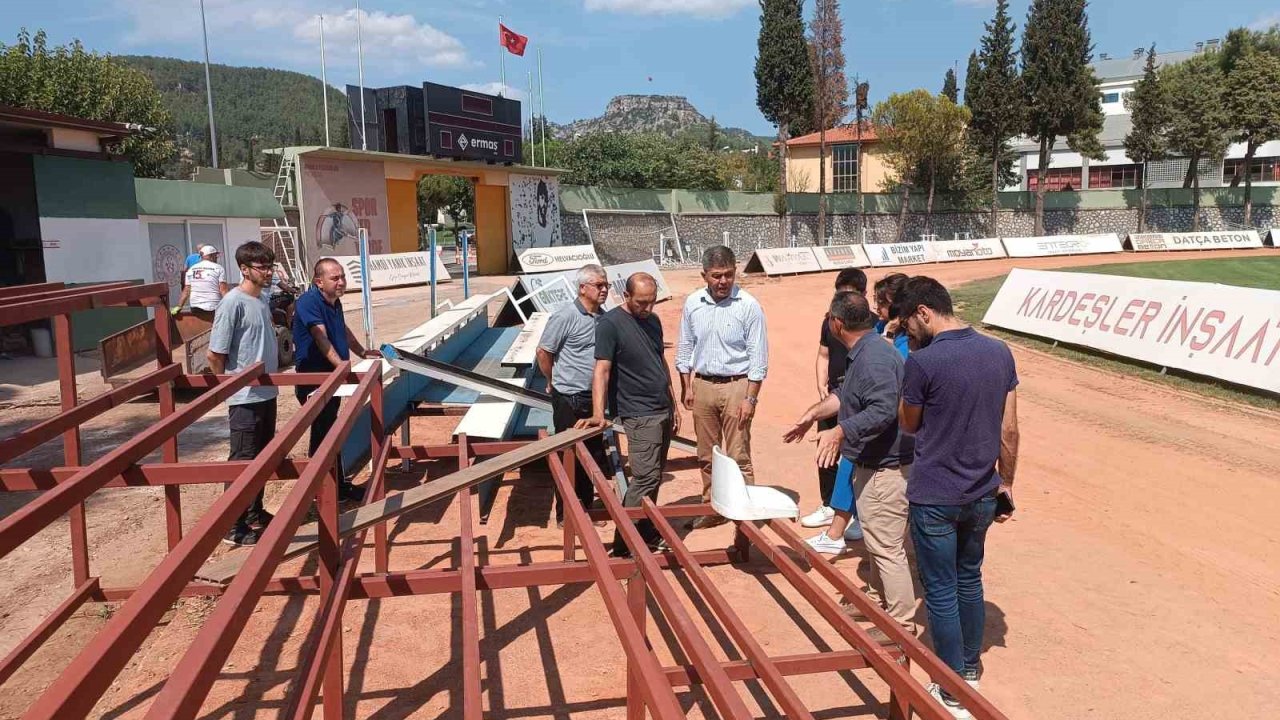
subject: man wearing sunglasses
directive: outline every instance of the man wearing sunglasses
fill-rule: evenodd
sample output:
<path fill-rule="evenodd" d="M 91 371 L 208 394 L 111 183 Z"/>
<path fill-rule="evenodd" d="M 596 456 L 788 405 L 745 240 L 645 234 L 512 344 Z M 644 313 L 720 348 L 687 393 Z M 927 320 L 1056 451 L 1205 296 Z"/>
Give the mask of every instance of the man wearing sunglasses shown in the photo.
<path fill-rule="evenodd" d="M 601 314 L 609 292 L 609 285 L 605 271 L 598 263 L 582 266 L 575 277 L 577 292 L 576 301 L 561 306 L 549 318 L 536 352 L 538 367 L 547 381 L 552 400 L 554 429 L 558 432 L 572 428 L 578 420 L 591 418 L 593 410 L 591 386 L 595 361 L 596 323 Z M 594 498 L 593 484 L 585 472 L 575 473 L 575 493 L 584 508 L 589 508 Z M 602 439 L 598 435 L 585 442 L 592 455 L 604 474 L 609 475 Z M 564 501 L 557 492 L 555 512 L 557 524 L 563 525 Z"/>

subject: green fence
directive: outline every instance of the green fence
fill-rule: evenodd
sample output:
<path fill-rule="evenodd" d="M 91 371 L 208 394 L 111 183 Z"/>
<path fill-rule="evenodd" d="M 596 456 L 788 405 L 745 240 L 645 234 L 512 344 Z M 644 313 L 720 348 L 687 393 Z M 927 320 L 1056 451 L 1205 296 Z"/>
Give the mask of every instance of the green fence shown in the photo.
<path fill-rule="evenodd" d="M 584 209 L 642 210 L 687 214 L 723 214 L 774 215 L 774 198 L 773 194 L 730 191 L 703 192 L 683 190 L 590 187 L 565 185 L 561 187 L 562 211 L 577 213 Z M 1088 190 L 1075 192 L 1050 192 L 1045 195 L 1045 210 L 1110 210 L 1137 209 L 1141 202 L 1140 190 Z M 866 193 L 860 202 L 857 193 L 827 194 L 827 209 L 834 214 L 856 214 L 861 210 L 869 214 L 898 214 L 903 197 L 895 193 Z M 1193 205 L 1193 189 L 1149 189 L 1148 201 L 1151 208 L 1189 207 Z M 1244 205 L 1245 189 L 1241 188 L 1205 188 L 1201 193 L 1201 207 L 1239 207 Z M 1000 209 L 1016 211 L 1032 211 L 1035 206 L 1035 193 L 1018 191 L 999 193 Z M 819 201 L 818 193 L 791 193 L 787 195 L 787 211 L 798 214 L 817 214 Z M 962 204 L 952 196 L 940 194 L 934 197 L 934 213 L 983 212 L 988 208 Z M 1254 206 L 1280 206 L 1280 186 L 1254 187 L 1252 193 Z M 910 197 L 909 213 L 925 213 L 927 196 L 914 192 Z"/>

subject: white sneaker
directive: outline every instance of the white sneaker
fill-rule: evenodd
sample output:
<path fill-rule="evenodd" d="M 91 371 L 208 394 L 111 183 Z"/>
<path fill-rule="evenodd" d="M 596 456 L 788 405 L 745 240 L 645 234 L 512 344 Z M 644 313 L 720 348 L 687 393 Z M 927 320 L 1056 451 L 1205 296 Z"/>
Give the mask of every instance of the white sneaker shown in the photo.
<path fill-rule="evenodd" d="M 863 540 L 863 531 L 857 517 L 852 517 L 843 534 L 846 541 L 859 541 Z"/>
<path fill-rule="evenodd" d="M 815 528 L 828 526 L 832 523 L 834 516 L 834 510 L 828 506 L 821 506 L 812 513 L 801 518 L 800 522 L 803 527 L 810 528 Z"/>
<path fill-rule="evenodd" d="M 980 673 L 976 670 L 966 670 L 960 674 L 967 684 L 976 691 L 980 689 Z"/>
<path fill-rule="evenodd" d="M 950 713 L 952 717 L 958 720 L 972 720 L 972 714 L 956 701 L 943 696 L 941 687 L 935 683 L 928 684 L 928 693 L 946 710 Z"/>
<path fill-rule="evenodd" d="M 815 551 L 824 554 L 837 556 L 847 552 L 847 547 L 844 539 L 835 539 L 828 537 L 824 531 L 806 541 Z"/>

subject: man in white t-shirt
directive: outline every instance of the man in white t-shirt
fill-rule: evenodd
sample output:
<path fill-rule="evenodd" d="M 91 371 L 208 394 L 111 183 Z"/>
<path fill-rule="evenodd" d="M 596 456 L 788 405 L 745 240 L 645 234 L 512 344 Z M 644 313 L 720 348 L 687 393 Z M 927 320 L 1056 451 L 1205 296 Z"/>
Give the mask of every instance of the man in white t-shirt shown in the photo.
<path fill-rule="evenodd" d="M 191 313 L 196 316 L 211 321 L 221 299 L 228 291 L 225 269 L 218 263 L 219 250 L 210 244 L 199 247 L 200 260 L 186 270 L 185 285 L 180 300 L 173 309 L 174 315 L 190 300 Z"/>

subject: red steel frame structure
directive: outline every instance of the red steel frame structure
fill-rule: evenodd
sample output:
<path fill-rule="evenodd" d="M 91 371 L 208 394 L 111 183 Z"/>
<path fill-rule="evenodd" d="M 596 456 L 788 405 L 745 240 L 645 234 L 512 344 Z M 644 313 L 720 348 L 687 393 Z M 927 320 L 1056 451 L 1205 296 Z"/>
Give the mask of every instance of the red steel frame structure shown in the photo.
<path fill-rule="evenodd" d="M 738 719 L 752 716 L 735 683 L 758 679 L 788 718 L 813 718 L 786 677 L 870 667 L 890 688 L 889 717 L 947 720 L 950 716 L 909 672 L 912 662 L 961 701 L 980 720 L 1005 718 L 854 584 L 807 546 L 786 521 L 737 522 L 733 547 L 706 551 L 689 550 L 670 521 L 714 513 L 708 504 L 624 507 L 582 442 L 600 430 L 570 431 L 528 442 L 471 442 L 464 434 L 448 445 L 395 445 L 385 429 L 381 368 L 355 374 L 348 363 L 330 373 L 265 373 L 260 363 L 232 376 L 184 375 L 173 361 L 174 334 L 166 311 L 167 286 L 114 284 L 72 288 L 52 284 L 0 289 L 0 315 L 8 325 L 51 317 L 57 341 L 62 413 L 0 440 L 0 464 L 59 436 L 64 442 L 64 467 L 0 469 L 0 491 L 44 491 L 0 523 L 0 557 L 64 515 L 70 515 L 73 592 L 0 662 L 2 684 L 80 607 L 88 602 L 121 602 L 114 615 L 27 710 L 24 718 L 85 718 L 177 597 L 218 596 L 216 606 L 147 709 L 146 718 L 195 718 L 259 599 L 266 595 L 319 595 L 319 603 L 283 713 L 288 719 L 310 718 L 318 701 L 326 720 L 343 718 L 342 613 L 348 600 L 450 593 L 461 594 L 461 715 L 468 720 L 483 717 L 478 594 L 497 589 L 590 583 L 599 590 L 626 657 L 628 720 L 685 716 L 674 689 L 701 684 L 719 716 Z M 544 459 L 567 506 L 562 561 L 490 566 L 477 562 L 474 489 L 481 481 Z M 706 570 L 707 566 L 747 561 L 752 549 L 775 568 L 851 648 L 778 657 L 768 655 Z M 163 486 L 169 551 L 138 587 L 104 588 L 89 566 L 84 501 L 97 491 L 128 486 Z M 249 384 L 314 385 L 319 387 L 254 461 L 180 462 L 176 434 L 232 393 Z M 71 312 L 124 304 L 156 307 L 156 370 L 87 402 L 78 403 L 71 345 Z M 386 523 L 407 511 L 452 497 L 459 505 L 459 555 L 453 569 L 391 571 Z M 160 420 L 86 466 L 79 439 L 79 425 L 122 403 L 156 393 Z M 267 481 L 297 480 L 256 546 L 235 551 L 216 563 L 205 563 L 216 544 Z M 371 414 L 371 468 L 365 505 L 339 514 L 335 465 L 341 447 L 366 406 Z M 458 470 L 401 493 L 386 495 L 385 472 L 391 460 L 457 458 Z M 688 578 L 692 601 L 707 608 L 745 660 L 721 662 L 693 622 L 669 569 L 678 569 Z M 310 460 L 285 456 L 342 384 L 356 384 L 328 435 Z M 182 484 L 229 483 L 228 488 L 184 535 L 179 491 Z M 652 598 L 677 645 L 671 656 L 687 658 L 689 664 L 663 665 L 645 628 Z M 610 558 L 592 523 L 600 518 L 613 521 L 634 558 Z M 314 549 L 319 556 L 317 575 L 276 576 L 281 560 Z M 605 508 L 591 512 L 574 499 L 574 476 L 580 471 L 593 482 Z M 821 575 L 860 617 L 888 635 L 892 642 L 881 645 L 801 564 Z M 633 523 L 645 517 L 653 522 L 671 550 L 651 554 Z M 374 573 L 357 571 L 369 529 L 373 529 Z M 179 409 L 173 396 L 180 387 L 204 391 Z M 320 518 L 314 528 L 298 530 L 313 501 Z M 160 463 L 140 462 L 156 448 L 163 452 Z M 226 584 L 200 579 L 218 573 L 226 568 Z"/>

